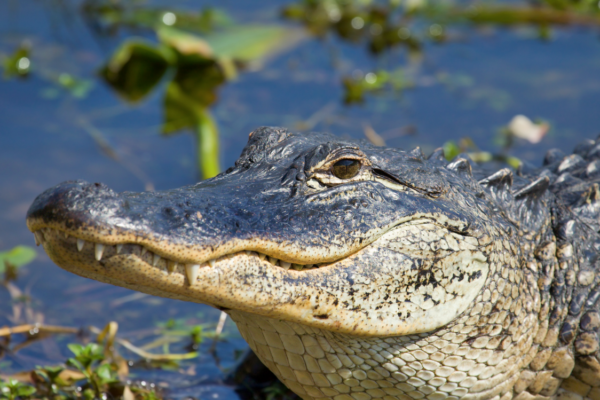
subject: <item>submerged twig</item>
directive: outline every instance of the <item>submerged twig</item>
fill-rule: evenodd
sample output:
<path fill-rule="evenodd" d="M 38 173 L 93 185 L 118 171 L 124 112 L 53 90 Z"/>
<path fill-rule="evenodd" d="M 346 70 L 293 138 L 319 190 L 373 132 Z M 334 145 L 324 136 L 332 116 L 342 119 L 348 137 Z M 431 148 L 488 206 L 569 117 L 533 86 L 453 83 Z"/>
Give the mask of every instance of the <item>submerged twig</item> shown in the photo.
<path fill-rule="evenodd" d="M 42 333 L 49 333 L 58 334 L 62 333 L 71 334 L 76 334 L 81 331 L 79 328 L 59 326 L 48 325 L 34 324 L 25 324 L 20 326 L 12 327 L 6 327 L 0 328 L 0 337 L 13 335 L 14 334 L 28 333 L 32 335 Z"/>

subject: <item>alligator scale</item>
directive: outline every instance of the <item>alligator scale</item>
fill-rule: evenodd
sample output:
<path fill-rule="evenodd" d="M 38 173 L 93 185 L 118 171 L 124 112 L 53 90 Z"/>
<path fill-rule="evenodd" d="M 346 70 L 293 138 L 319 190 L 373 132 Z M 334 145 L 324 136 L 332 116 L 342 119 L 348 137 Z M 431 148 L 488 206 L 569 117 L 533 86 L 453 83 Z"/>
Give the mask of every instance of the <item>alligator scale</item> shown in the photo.
<path fill-rule="evenodd" d="M 293 133 L 281 128 L 261 128 L 250 134 L 249 142 L 234 166 L 216 177 L 191 186 L 161 192 L 115 193 L 104 185 L 75 181 L 65 182 L 39 195 L 28 212 L 27 225 L 55 263 L 78 275 L 164 297 L 209 304 L 227 312 L 258 357 L 287 386 L 304 399 L 366 400 L 373 399 L 600 399 L 600 366 L 598 348 L 600 281 L 598 262 L 600 247 L 600 141 L 587 140 L 567 156 L 557 150 L 548 152 L 543 168 L 486 172 L 464 156 L 447 163 L 440 149 L 426 158 L 418 148 L 409 152 L 352 141 L 321 133 Z"/>

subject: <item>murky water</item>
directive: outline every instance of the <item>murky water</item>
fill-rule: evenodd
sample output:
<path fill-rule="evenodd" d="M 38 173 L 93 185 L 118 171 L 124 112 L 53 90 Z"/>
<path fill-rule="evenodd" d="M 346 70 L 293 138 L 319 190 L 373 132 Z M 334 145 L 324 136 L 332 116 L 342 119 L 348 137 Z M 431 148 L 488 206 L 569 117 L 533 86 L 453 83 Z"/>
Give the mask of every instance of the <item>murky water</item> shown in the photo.
<path fill-rule="evenodd" d="M 219 99 L 211 109 L 220 129 L 220 161 L 223 169 L 232 164 L 241 152 L 249 132 L 260 125 L 277 125 L 297 129 L 327 130 L 342 136 L 364 138 L 364 126 L 370 126 L 391 146 L 409 148 L 419 145 L 426 153 L 448 141 L 468 137 L 483 151 L 498 152 L 497 133 L 516 113 L 546 120 L 552 128 L 538 145 L 517 140 L 510 154 L 538 165 L 549 148 L 557 147 L 568 150 L 584 138 L 595 137 L 600 129 L 600 46 L 596 30 L 579 28 L 556 28 L 548 41 L 538 40 L 532 28 L 507 29 L 457 27 L 451 40 L 443 44 L 427 43 L 419 59 L 410 58 L 399 48 L 374 59 L 362 44 L 350 44 L 332 36 L 322 40 L 306 36 L 302 42 L 251 71 L 242 72 L 237 79 L 218 89 Z M 63 180 L 78 179 L 105 183 L 117 191 L 172 188 L 195 182 L 198 178 L 194 136 L 183 133 L 166 137 L 160 135 L 163 111 L 160 89 L 135 106 L 126 103 L 98 78 L 97 72 L 115 48 L 134 32 L 124 29 L 109 37 L 97 36 L 82 16 L 78 2 L 11 0 L 0 3 L 0 54 L 7 58 L 23 42 L 31 46 L 32 71 L 27 79 L 11 78 L 0 82 L 0 250 L 34 242 L 24 223 L 25 212 L 37 194 Z M 132 292 L 74 276 L 54 266 L 41 250 L 35 261 L 20 270 L 16 285 L 26 296 L 26 301 L 12 299 L 7 290 L 0 287 L 0 326 L 35 322 L 72 327 L 102 326 L 113 319 L 119 323 L 121 336 L 142 344 L 156 326 L 172 318 L 188 324 L 216 323 L 220 313 L 206 306 L 136 295 Z M 219 342 L 211 355 L 212 340 L 203 341 L 200 358 L 184 362 L 173 372 L 153 372 L 154 377 L 186 386 L 204 387 L 202 397 L 234 397 L 232 393 L 211 383 L 218 382 L 245 344 L 230 321 L 225 326 L 226 340 Z M 412 87 L 401 91 L 387 90 L 366 96 L 364 104 L 344 106 L 342 76 L 404 66 L 414 81 Z M 65 345 L 80 339 L 65 335 L 45 339 L 0 359 L 0 372 L 12 372 L 63 361 L 69 353 Z M 288 2 L 213 1 L 237 21 L 297 25 L 279 18 L 279 9 Z M 76 95 L 54 82 L 65 72 L 85 83 L 84 94 Z M 177 2 L 177 8 L 196 10 L 211 3 L 191 0 Z M 172 7 L 174 3 L 153 1 L 151 5 Z M 144 30 L 135 33 L 149 39 L 154 36 Z M 171 350 L 183 352 L 183 345 L 172 345 Z"/>

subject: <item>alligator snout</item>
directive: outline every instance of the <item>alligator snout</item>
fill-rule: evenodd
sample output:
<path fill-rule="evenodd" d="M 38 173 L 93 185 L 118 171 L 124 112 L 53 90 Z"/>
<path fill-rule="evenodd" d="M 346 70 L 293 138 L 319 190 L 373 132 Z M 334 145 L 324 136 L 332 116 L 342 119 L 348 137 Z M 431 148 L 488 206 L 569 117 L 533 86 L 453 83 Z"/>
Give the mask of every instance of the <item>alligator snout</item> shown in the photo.
<path fill-rule="evenodd" d="M 64 182 L 47 190 L 38 196 L 29 209 L 27 215 L 28 227 L 34 231 L 38 225 L 48 225 L 59 224 L 70 230 L 76 229 L 82 224 L 89 224 L 93 222 L 93 216 L 103 214 L 119 207 L 119 201 L 115 192 L 102 183 L 92 183 L 79 180 Z"/>

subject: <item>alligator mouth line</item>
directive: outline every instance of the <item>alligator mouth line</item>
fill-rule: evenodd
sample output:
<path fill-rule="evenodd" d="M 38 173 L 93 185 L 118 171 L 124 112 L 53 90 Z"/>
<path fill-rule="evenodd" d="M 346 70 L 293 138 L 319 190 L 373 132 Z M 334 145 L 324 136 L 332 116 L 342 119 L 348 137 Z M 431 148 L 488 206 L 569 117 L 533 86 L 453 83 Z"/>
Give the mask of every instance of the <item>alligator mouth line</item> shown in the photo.
<path fill-rule="evenodd" d="M 331 264 L 311 264 L 305 265 L 287 262 L 259 252 L 249 250 L 245 250 L 225 255 L 200 263 L 186 263 L 163 257 L 149 250 L 141 244 L 125 243 L 110 245 L 81 239 L 61 230 L 50 228 L 41 228 L 33 232 L 37 246 L 42 245 L 46 242 L 48 237 L 54 236 L 64 242 L 64 245 L 69 246 L 81 253 L 90 252 L 98 262 L 107 258 L 118 255 L 135 255 L 146 263 L 160 270 L 166 275 L 175 272 L 180 266 L 185 269 L 186 275 L 191 285 L 196 282 L 201 268 L 214 267 L 218 261 L 227 259 L 231 257 L 243 254 L 250 257 L 254 257 L 273 266 L 284 270 L 303 271 L 316 269 Z"/>

